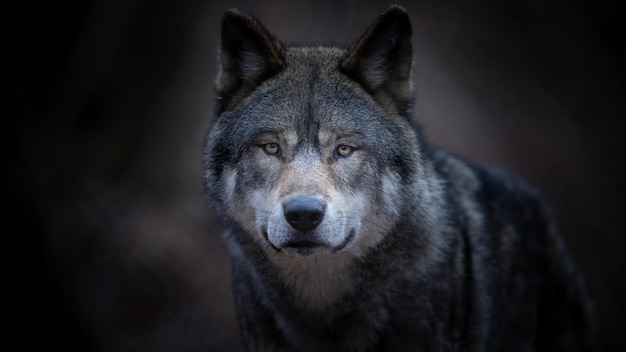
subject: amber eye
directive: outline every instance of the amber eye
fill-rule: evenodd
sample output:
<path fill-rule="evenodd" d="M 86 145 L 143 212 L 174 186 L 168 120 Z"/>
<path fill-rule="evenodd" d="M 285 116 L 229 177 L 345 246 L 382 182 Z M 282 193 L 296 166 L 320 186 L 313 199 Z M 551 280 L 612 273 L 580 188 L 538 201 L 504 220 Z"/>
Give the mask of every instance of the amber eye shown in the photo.
<path fill-rule="evenodd" d="M 266 143 L 268 144 L 263 144 L 263 148 L 266 153 L 270 155 L 274 155 L 278 153 L 280 149 L 278 144 L 276 143 Z"/>
<path fill-rule="evenodd" d="M 336 152 L 339 156 L 346 157 L 350 155 L 354 150 L 353 148 L 347 145 L 342 144 L 337 147 Z"/>

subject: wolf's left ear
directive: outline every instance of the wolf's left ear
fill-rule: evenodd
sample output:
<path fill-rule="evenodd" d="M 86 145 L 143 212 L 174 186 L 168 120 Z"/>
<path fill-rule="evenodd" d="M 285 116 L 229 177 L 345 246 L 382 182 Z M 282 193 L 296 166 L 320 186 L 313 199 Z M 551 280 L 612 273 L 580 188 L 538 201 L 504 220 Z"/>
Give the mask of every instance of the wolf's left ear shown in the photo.
<path fill-rule="evenodd" d="M 359 83 L 382 104 L 386 105 L 390 102 L 394 103 L 401 114 L 406 115 L 412 101 L 411 71 L 413 59 L 412 29 L 409 16 L 406 10 L 399 6 L 395 5 L 387 9 L 374 23 L 361 38 L 352 45 L 340 66 L 341 71 L 349 77 Z"/>
<path fill-rule="evenodd" d="M 220 71 L 216 84 L 216 89 L 220 105 L 219 109 L 224 110 L 231 102 L 242 99 L 264 81 L 279 72 L 284 67 L 284 52 L 283 45 L 268 32 L 257 19 L 250 15 L 235 9 L 231 9 L 226 12 L 223 18 L 221 30 L 220 63 Z"/>

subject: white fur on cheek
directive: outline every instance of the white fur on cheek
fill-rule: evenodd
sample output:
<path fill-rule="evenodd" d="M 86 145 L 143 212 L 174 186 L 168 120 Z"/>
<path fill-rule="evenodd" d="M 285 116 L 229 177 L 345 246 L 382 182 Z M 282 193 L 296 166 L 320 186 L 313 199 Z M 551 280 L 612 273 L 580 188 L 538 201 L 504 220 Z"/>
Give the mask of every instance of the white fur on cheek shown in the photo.
<path fill-rule="evenodd" d="M 224 182 L 226 195 L 226 199 L 235 199 L 235 191 L 237 174 L 236 170 L 232 169 L 233 168 L 229 168 L 225 171 L 226 175 L 225 180 Z"/>

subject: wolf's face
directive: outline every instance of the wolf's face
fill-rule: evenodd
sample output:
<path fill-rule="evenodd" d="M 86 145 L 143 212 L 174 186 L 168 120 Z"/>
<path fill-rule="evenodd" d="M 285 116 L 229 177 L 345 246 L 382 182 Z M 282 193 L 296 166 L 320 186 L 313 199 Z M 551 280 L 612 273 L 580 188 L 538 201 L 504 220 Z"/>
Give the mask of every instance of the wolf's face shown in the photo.
<path fill-rule="evenodd" d="M 245 230 L 264 250 L 291 255 L 349 252 L 358 255 L 381 240 L 398 223 L 404 198 L 410 196 L 403 186 L 415 181 L 419 174 L 419 152 L 417 136 L 406 117 L 411 97 L 410 73 L 412 49 L 409 23 L 404 13 L 390 13 L 383 17 L 348 51 L 332 48 L 285 48 L 265 31 L 255 19 L 232 10 L 225 17 L 222 32 L 222 67 L 217 85 L 219 100 L 218 115 L 205 145 L 206 183 L 210 199 L 227 221 Z"/>

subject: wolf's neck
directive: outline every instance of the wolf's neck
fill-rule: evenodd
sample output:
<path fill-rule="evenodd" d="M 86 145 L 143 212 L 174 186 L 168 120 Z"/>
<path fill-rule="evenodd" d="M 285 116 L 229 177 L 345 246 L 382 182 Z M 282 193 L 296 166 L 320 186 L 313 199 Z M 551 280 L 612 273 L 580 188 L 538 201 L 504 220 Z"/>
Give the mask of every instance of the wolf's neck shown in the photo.
<path fill-rule="evenodd" d="M 338 301 L 354 288 L 353 278 L 350 274 L 355 258 L 348 254 L 323 254 L 306 257 L 284 256 L 277 256 L 271 259 L 279 268 L 280 274 L 286 285 L 292 292 L 295 299 L 300 300 L 306 306 L 314 310 L 322 309 Z"/>

